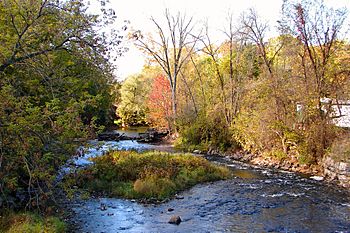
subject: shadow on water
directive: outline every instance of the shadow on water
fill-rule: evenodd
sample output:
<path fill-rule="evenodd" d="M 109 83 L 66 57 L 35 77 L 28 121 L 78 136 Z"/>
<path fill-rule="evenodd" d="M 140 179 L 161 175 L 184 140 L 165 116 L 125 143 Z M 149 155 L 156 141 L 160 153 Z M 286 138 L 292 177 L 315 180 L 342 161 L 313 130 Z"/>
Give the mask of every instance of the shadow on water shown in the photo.
<path fill-rule="evenodd" d="M 78 232 L 321 232 L 350 232 L 350 197 L 349 192 L 336 187 L 305 178 L 296 174 L 252 167 L 246 164 L 232 161 L 226 158 L 206 157 L 216 163 L 225 164 L 233 171 L 234 178 L 227 180 L 197 185 L 191 189 L 180 193 L 183 199 L 174 199 L 159 205 L 146 205 L 127 200 L 112 198 L 104 198 L 92 199 L 84 201 L 80 200 L 70 204 L 74 214 L 73 222 L 77 225 Z M 111 146 L 117 149 L 138 149 L 142 150 L 155 149 L 154 146 L 128 141 L 103 146 L 98 150 L 92 147 L 90 152 L 95 156 L 102 154 L 100 149 L 107 150 Z M 180 225 L 172 225 L 167 223 L 171 215 L 180 215 L 183 221 Z M 108 207 L 102 210 L 101 205 Z M 169 207 L 175 211 L 168 211 Z"/>

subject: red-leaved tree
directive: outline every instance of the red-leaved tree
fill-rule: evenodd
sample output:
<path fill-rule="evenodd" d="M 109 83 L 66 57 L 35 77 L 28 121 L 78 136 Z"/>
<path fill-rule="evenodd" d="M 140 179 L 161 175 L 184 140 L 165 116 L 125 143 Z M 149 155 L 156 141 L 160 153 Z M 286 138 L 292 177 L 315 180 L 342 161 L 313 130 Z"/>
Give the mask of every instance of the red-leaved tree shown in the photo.
<path fill-rule="evenodd" d="M 147 105 L 149 109 L 148 119 L 154 126 L 159 127 L 165 127 L 169 129 L 170 125 L 172 112 L 171 97 L 171 90 L 169 82 L 167 78 L 162 75 L 159 75 L 154 78 L 151 91 L 150 92 Z"/>

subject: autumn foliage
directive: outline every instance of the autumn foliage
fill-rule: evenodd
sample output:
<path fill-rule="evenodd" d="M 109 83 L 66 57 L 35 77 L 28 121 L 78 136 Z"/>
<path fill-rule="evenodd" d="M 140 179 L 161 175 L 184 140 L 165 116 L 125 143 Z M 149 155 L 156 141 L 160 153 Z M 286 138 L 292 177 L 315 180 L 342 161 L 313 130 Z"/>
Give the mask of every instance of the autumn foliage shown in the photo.
<path fill-rule="evenodd" d="M 148 119 L 151 124 L 158 127 L 164 127 L 169 128 L 169 123 L 170 121 L 172 108 L 171 103 L 171 91 L 169 81 L 163 75 L 159 75 L 154 78 L 151 91 L 150 90 L 149 96 L 147 101 L 147 105 L 149 110 Z"/>

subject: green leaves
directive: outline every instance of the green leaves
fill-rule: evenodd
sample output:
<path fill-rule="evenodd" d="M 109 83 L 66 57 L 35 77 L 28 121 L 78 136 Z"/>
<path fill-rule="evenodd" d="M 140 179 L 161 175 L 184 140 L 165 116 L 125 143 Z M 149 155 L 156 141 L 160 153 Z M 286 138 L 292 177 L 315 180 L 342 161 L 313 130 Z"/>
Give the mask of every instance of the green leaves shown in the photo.
<path fill-rule="evenodd" d="M 74 154 L 75 145 L 73 140 L 77 138 L 83 139 L 94 135 L 95 131 L 99 130 L 110 121 L 110 110 L 112 103 L 111 89 L 113 84 L 111 66 L 105 59 L 104 51 L 109 48 L 98 37 L 97 28 L 92 28 L 96 23 L 97 18 L 87 14 L 81 1 L 72 0 L 66 1 L 34 1 L 24 0 L 18 5 L 16 1 L 6 0 L 0 2 L 0 135 L 0 195 L 6 195 L 0 199 L 8 200 L 8 196 L 16 197 L 18 192 L 25 190 L 23 200 L 14 200 L 21 206 L 37 207 L 44 204 L 50 192 L 57 169 L 70 155 Z M 35 196 L 43 202 L 38 203 L 31 198 Z"/>

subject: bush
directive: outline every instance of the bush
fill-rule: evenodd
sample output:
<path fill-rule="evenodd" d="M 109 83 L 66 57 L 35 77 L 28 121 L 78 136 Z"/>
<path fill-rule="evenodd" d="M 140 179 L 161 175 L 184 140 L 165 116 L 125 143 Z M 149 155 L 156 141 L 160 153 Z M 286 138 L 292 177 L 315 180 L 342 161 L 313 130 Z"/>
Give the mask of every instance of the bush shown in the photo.
<path fill-rule="evenodd" d="M 226 151 L 228 148 L 237 146 L 233 140 L 231 131 L 230 131 L 225 122 L 223 117 L 218 113 L 213 112 L 209 114 L 200 113 L 198 117 L 194 119 L 193 118 L 193 122 L 180 124 L 180 132 L 181 136 L 175 144 L 176 148 L 191 152 L 197 149 L 201 151 L 207 151 L 211 148 L 219 149 L 221 151 Z"/>
<path fill-rule="evenodd" d="M 47 217 L 45 218 L 33 213 L 24 213 L 18 214 L 10 213 L 1 218 L 0 219 L 0 232 L 15 233 L 19 232 L 32 233 L 42 232 L 51 233 L 61 233 L 66 232 L 66 224 L 56 217 Z"/>
<path fill-rule="evenodd" d="M 81 171 L 76 179 L 76 184 L 93 192 L 104 192 L 112 196 L 121 196 L 127 198 L 152 198 L 163 199 L 172 195 L 179 191 L 192 186 L 198 183 L 228 178 L 230 174 L 229 170 L 225 167 L 221 167 L 213 164 L 203 158 L 187 154 L 172 154 L 156 151 L 152 152 L 140 153 L 128 151 L 115 151 L 100 157 L 93 158 L 94 165 L 86 170 Z"/>

